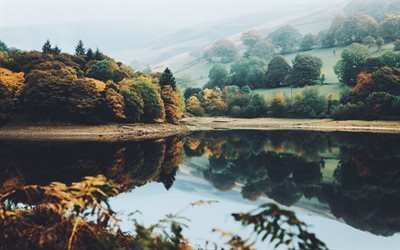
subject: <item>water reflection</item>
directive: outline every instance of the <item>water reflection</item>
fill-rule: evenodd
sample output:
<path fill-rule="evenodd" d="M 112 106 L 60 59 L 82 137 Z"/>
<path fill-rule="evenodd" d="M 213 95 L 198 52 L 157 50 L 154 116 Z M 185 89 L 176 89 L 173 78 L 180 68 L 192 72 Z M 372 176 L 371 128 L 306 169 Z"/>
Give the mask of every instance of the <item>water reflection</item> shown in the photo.
<path fill-rule="evenodd" d="M 220 191 L 221 195 L 230 190 L 239 188 L 243 198 L 249 202 L 268 197 L 286 206 L 307 204 L 306 208 L 315 211 L 327 209 L 330 214 L 355 228 L 378 235 L 390 236 L 400 231 L 400 136 L 394 135 L 272 131 L 267 132 L 235 131 L 225 132 L 200 132 L 184 136 L 167 138 L 162 140 L 126 143 L 90 143 L 0 142 L 0 192 L 6 192 L 19 185 L 38 184 L 47 184 L 53 181 L 70 182 L 81 180 L 83 176 L 102 174 L 123 185 L 126 192 L 150 182 L 161 182 L 167 190 L 173 186 L 179 166 L 190 166 L 185 170 L 192 176 L 205 179 Z M 193 187 L 199 184 L 191 183 Z"/>
<path fill-rule="evenodd" d="M 400 137 L 396 135 L 323 133 L 311 132 L 282 132 L 278 131 L 261 133 L 247 132 L 240 132 L 198 133 L 190 135 L 187 139 L 184 147 L 186 155 L 193 156 L 205 155 L 208 159 L 208 167 L 201 166 L 203 176 L 217 188 L 222 191 L 227 191 L 240 184 L 242 197 L 251 200 L 256 200 L 265 195 L 283 205 L 290 206 L 297 203 L 302 199 L 309 199 L 316 198 L 319 203 L 328 205 L 331 213 L 337 218 L 342 219 L 348 224 L 356 228 L 379 235 L 388 236 L 400 231 Z"/>
<path fill-rule="evenodd" d="M 46 185 L 54 181 L 59 181 L 67 184 L 81 179 L 86 176 L 101 174 L 123 185 L 123 190 L 128 191 L 137 186 L 143 185 L 149 182 L 161 182 L 168 189 L 172 186 L 179 166 L 183 144 L 182 138 L 168 138 L 163 140 L 138 142 L 121 144 L 93 143 L 60 143 L 28 142 L 24 143 L 18 142 L 0 142 L 0 192 L 6 192 L 18 185 L 26 185 L 35 184 Z"/>

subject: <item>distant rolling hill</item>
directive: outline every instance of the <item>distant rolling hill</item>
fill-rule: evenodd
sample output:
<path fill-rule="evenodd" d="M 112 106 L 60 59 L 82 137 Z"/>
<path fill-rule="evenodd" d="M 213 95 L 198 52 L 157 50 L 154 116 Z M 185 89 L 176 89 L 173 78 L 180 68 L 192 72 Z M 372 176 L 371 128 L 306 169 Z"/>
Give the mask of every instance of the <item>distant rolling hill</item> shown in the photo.
<path fill-rule="evenodd" d="M 242 17 L 235 20 L 231 20 L 230 23 L 241 23 L 241 25 L 235 25 L 234 27 L 227 25 L 231 29 L 224 29 L 225 25 L 219 24 L 200 31 L 196 29 L 192 31 L 191 35 L 185 34 L 194 39 L 189 42 L 187 40 L 179 39 L 168 47 L 156 47 L 148 48 L 147 52 L 154 55 L 158 54 L 160 61 L 150 65 L 153 71 L 161 71 L 166 67 L 170 67 L 178 78 L 185 79 L 185 81 L 189 81 L 191 86 L 203 86 L 208 80 L 208 71 L 213 65 L 202 59 L 202 51 L 214 41 L 221 38 L 229 38 L 240 46 L 240 37 L 243 32 L 248 30 L 255 29 L 259 30 L 264 36 L 278 27 L 285 24 L 290 24 L 304 34 L 310 32 L 315 34 L 323 29 L 328 28 L 333 17 L 343 13 L 343 9 L 346 4 L 342 2 L 308 9 L 300 12 L 298 10 L 288 11 L 284 13 L 278 12 L 270 14 L 266 13 L 261 13 L 257 15 Z M 337 82 L 336 77 L 329 72 L 327 76 L 330 82 Z M 175 53 L 180 51 L 182 53 Z"/>

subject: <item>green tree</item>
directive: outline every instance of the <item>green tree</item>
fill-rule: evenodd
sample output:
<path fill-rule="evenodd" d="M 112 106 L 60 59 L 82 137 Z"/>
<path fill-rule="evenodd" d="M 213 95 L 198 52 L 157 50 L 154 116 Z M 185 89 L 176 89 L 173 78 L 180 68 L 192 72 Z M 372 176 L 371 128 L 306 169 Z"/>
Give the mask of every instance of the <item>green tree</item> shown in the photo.
<path fill-rule="evenodd" d="M 291 71 L 286 80 L 287 84 L 291 86 L 302 87 L 308 85 L 316 84 L 320 80 L 321 70 L 323 63 L 321 59 L 317 57 L 305 54 L 297 54 L 293 61 L 293 67 Z"/>
<path fill-rule="evenodd" d="M 366 37 L 362 40 L 362 44 L 363 44 L 369 48 L 371 48 L 375 46 L 376 44 L 377 43 L 375 38 L 370 35 Z"/>
<path fill-rule="evenodd" d="M 301 51 L 307 51 L 313 49 L 313 47 L 315 43 L 315 36 L 313 34 L 309 33 L 303 37 L 303 38 L 300 44 L 300 48 L 298 49 Z"/>
<path fill-rule="evenodd" d="M 384 44 L 384 40 L 380 37 L 379 37 L 377 38 L 376 39 L 376 44 L 378 48 L 379 51 L 381 51 Z"/>
<path fill-rule="evenodd" d="M 341 54 L 341 58 L 335 66 L 334 65 L 334 70 L 340 81 L 350 86 L 354 86 L 356 83 L 358 74 L 361 72 L 366 62 L 369 55 L 368 47 L 355 43 L 343 50 Z"/>
<path fill-rule="evenodd" d="M 325 48 L 331 48 L 335 46 L 336 44 L 336 40 L 334 34 L 328 30 L 323 30 L 319 32 L 315 39 L 315 43 L 318 47 Z"/>
<path fill-rule="evenodd" d="M 105 59 L 100 61 L 99 61 L 92 65 L 90 69 L 89 70 L 89 75 L 94 78 L 101 80 L 107 80 L 112 79 L 113 75 L 113 73 L 110 62 L 110 61 Z"/>
<path fill-rule="evenodd" d="M 54 48 L 52 48 L 52 53 L 57 55 L 61 53 L 61 50 L 56 44 Z"/>
<path fill-rule="evenodd" d="M 209 79 L 208 83 L 205 86 L 205 88 L 213 88 L 217 86 L 222 88 L 223 87 L 225 86 L 228 80 L 228 71 L 227 71 L 225 66 L 220 64 L 216 64 L 210 69 L 208 77 Z"/>
<path fill-rule="evenodd" d="M 252 30 L 242 33 L 241 40 L 244 45 L 249 48 L 250 47 L 252 47 L 259 42 L 263 40 L 263 39 L 260 33 L 256 30 Z"/>
<path fill-rule="evenodd" d="M 84 46 L 84 44 L 82 40 L 79 40 L 78 43 L 75 48 L 75 55 L 80 56 L 85 56 L 86 50 Z"/>
<path fill-rule="evenodd" d="M 170 69 L 167 67 L 162 74 L 159 79 L 159 83 L 161 88 L 167 86 L 167 85 L 171 86 L 175 91 L 176 89 L 176 81 L 174 76 Z"/>
<path fill-rule="evenodd" d="M 301 33 L 291 26 L 290 25 L 286 25 L 286 26 L 281 27 L 276 30 L 272 32 L 268 35 L 268 39 L 275 45 L 279 47 L 282 54 L 284 54 L 296 51 L 301 41 L 302 37 Z"/>
<path fill-rule="evenodd" d="M 204 57 L 207 61 L 212 62 L 216 62 L 227 63 L 232 62 L 236 59 L 238 55 L 238 51 L 234 43 L 231 41 L 227 39 L 223 39 L 216 41 L 211 47 L 204 52 Z"/>
<path fill-rule="evenodd" d="M 49 39 L 48 38 L 42 47 L 42 51 L 44 54 L 48 54 L 52 53 L 52 47 Z"/>
<path fill-rule="evenodd" d="M 229 82 L 234 85 L 241 87 L 247 85 L 252 88 L 258 88 L 262 87 L 263 83 L 264 76 L 266 71 L 266 64 L 264 60 L 257 58 L 253 58 L 248 60 L 241 60 L 236 62 L 231 66 Z"/>
<path fill-rule="evenodd" d="M 394 43 L 394 47 L 393 50 L 396 51 L 400 51 L 400 40 L 395 40 L 397 41 L 394 41 L 393 45 Z"/>
<path fill-rule="evenodd" d="M 386 17 L 382 22 L 378 30 L 378 34 L 387 42 L 396 41 L 394 40 L 400 39 L 400 13 L 391 13 L 386 16 Z"/>
<path fill-rule="evenodd" d="M 378 24 L 375 19 L 368 15 L 364 14 L 357 14 L 350 16 L 340 16 L 334 19 L 329 30 L 330 33 L 334 34 L 336 40 L 339 45 L 348 45 L 355 42 L 361 43 L 364 38 L 370 35 L 375 35 L 377 30 Z"/>
<path fill-rule="evenodd" d="M 196 96 L 198 99 L 201 94 L 201 90 L 202 92 L 201 88 L 198 88 L 190 87 L 186 89 L 184 93 L 184 98 L 187 99 L 191 97 L 192 96 Z"/>
<path fill-rule="evenodd" d="M 124 98 L 124 102 L 125 104 L 124 108 L 124 112 L 128 122 L 140 122 L 144 112 L 144 102 L 141 96 L 138 92 L 133 92 L 129 90 L 121 90 L 121 94 Z"/>
<path fill-rule="evenodd" d="M 141 98 L 144 102 L 143 114 L 140 120 L 144 122 L 163 122 L 165 118 L 164 104 L 158 91 L 156 86 L 154 84 L 143 81 L 144 82 L 140 82 L 134 83 L 130 86 L 130 92 L 136 92 Z"/>
<path fill-rule="evenodd" d="M 89 47 L 86 53 L 86 60 L 89 61 L 93 59 L 94 57 L 93 50 L 90 48 Z"/>
<path fill-rule="evenodd" d="M 258 57 L 260 58 L 268 61 L 269 60 L 276 54 L 275 51 L 276 50 L 273 44 L 272 44 L 266 40 L 262 40 L 255 43 L 252 47 L 248 47 L 247 51 L 245 53 L 245 57 L 247 58 Z"/>
<path fill-rule="evenodd" d="M 278 87 L 283 85 L 285 82 L 286 77 L 287 77 L 290 72 L 291 68 L 290 66 L 285 59 L 281 56 L 275 56 L 269 63 L 265 78 L 265 87 L 270 88 Z"/>
<path fill-rule="evenodd" d="M 96 48 L 96 50 L 94 54 L 94 60 L 99 60 L 97 61 L 102 60 L 104 59 L 104 55 L 102 54 L 98 48 Z"/>

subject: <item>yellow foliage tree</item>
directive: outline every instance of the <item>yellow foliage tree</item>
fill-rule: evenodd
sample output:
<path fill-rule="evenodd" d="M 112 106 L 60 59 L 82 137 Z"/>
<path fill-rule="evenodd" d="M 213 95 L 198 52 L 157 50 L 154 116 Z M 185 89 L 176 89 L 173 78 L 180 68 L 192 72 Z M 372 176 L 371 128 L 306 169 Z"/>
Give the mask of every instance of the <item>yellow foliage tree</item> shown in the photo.
<path fill-rule="evenodd" d="M 221 115 L 225 114 L 227 109 L 227 105 L 223 99 L 221 90 L 219 88 L 209 89 L 207 88 L 203 90 L 203 96 L 205 108 L 206 112 L 212 115 Z"/>
<path fill-rule="evenodd" d="M 186 104 L 186 108 L 188 112 L 194 115 L 199 116 L 204 115 L 205 112 L 203 107 L 202 107 L 200 102 L 196 96 L 192 96 L 187 100 Z"/>
<path fill-rule="evenodd" d="M 166 117 L 166 120 L 171 123 L 177 123 L 179 119 L 183 118 L 183 113 L 180 102 L 180 97 L 178 92 L 173 90 L 173 88 L 169 85 L 167 85 L 162 88 L 161 92 L 161 96 L 163 100 Z"/>

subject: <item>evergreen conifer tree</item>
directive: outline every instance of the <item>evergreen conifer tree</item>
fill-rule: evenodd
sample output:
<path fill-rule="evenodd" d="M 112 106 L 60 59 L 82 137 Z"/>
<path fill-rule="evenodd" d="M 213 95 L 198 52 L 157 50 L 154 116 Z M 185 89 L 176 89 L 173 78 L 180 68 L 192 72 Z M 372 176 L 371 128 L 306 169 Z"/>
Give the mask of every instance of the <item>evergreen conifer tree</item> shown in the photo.
<path fill-rule="evenodd" d="M 84 44 L 82 40 L 79 40 L 77 46 L 75 48 L 75 54 L 79 56 L 84 56 L 86 51 L 85 47 L 84 49 Z"/>
<path fill-rule="evenodd" d="M 60 54 L 61 52 L 61 50 L 58 46 L 57 44 L 52 50 L 52 53 L 55 54 Z"/>
<path fill-rule="evenodd" d="M 176 89 L 176 82 L 175 78 L 172 73 L 170 69 L 168 68 L 166 68 L 161 76 L 160 75 L 159 82 L 160 86 L 163 87 L 167 85 L 170 85 L 175 91 Z"/>
<path fill-rule="evenodd" d="M 93 59 L 93 50 L 90 48 L 89 48 L 86 53 L 86 57 L 87 61 L 89 61 Z"/>
<path fill-rule="evenodd" d="M 42 52 L 45 54 L 53 53 L 52 52 L 51 44 L 48 38 L 42 47 Z"/>

